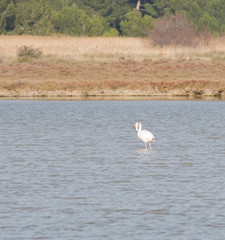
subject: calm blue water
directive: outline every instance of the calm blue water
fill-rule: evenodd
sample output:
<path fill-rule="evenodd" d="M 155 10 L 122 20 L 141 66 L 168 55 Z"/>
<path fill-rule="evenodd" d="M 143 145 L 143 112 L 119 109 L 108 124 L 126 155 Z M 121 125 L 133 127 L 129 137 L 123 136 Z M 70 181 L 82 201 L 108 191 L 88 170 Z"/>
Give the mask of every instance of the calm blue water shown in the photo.
<path fill-rule="evenodd" d="M 44 101 L 0 100 L 0 239 L 28 240 L 33 239 L 101 239 L 124 240 L 139 239 L 143 240 L 188 239 L 209 239 L 218 240 L 225 239 L 225 101 Z M 152 143 L 152 151 L 144 151 L 144 143 L 138 139 L 134 127 L 135 121 L 142 121 L 143 129 L 150 130 L 155 136 L 158 142 Z"/>

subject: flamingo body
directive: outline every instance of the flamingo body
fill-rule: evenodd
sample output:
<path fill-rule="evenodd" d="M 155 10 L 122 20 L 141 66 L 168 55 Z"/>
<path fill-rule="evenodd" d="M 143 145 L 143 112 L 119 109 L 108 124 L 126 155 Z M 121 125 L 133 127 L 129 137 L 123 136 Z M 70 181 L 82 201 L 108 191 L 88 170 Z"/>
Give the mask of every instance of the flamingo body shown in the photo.
<path fill-rule="evenodd" d="M 146 151 L 147 149 L 147 143 L 149 143 L 149 147 L 151 150 L 151 141 L 156 141 L 156 139 L 153 134 L 149 131 L 145 130 L 142 130 L 142 124 L 139 122 L 135 123 L 135 126 L 137 133 L 138 138 L 142 140 L 145 144 Z"/>

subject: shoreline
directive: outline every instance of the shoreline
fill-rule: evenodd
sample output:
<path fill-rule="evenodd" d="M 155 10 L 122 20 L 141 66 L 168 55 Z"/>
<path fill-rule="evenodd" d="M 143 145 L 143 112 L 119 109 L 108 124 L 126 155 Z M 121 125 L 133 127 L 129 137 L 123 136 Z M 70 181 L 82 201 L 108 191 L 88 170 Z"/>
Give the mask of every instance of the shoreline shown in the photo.
<path fill-rule="evenodd" d="M 11 100 L 32 101 L 225 101 L 225 98 L 213 97 L 195 97 L 175 96 L 92 96 L 84 97 L 86 96 L 66 97 L 18 97 L 14 96 L 16 97 L 0 97 L 0 101 L 2 100 L 6 100 L 10 101 Z"/>
<path fill-rule="evenodd" d="M 178 97 L 212 97 L 225 98 L 225 61 L 219 61 L 209 62 L 186 60 L 181 61 L 167 60 L 163 60 L 155 61 L 147 60 L 140 62 L 121 60 L 110 62 L 96 62 L 92 61 L 82 62 L 67 61 L 69 62 L 47 61 L 43 60 L 18 63 L 0 63 L 0 97 L 97 97 Z"/>

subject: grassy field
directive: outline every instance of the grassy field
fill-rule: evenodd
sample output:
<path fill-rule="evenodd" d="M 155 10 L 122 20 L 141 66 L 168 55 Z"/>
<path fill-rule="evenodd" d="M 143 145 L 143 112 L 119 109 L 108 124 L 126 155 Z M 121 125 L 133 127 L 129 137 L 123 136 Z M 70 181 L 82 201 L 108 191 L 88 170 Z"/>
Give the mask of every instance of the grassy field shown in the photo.
<path fill-rule="evenodd" d="M 49 37 L 25 36 L 0 36 L 0 96 L 4 97 L 21 96 L 58 96 L 62 97 L 69 96 L 168 96 L 212 96 L 225 97 L 225 38 L 216 39 L 207 45 L 201 44 L 196 47 L 189 47 L 169 46 L 161 48 L 152 45 L 149 39 L 129 38 L 83 38 L 59 36 Z M 35 49 L 39 49 L 42 53 L 41 58 L 18 58 L 18 49 L 23 46 L 27 46 Z"/>

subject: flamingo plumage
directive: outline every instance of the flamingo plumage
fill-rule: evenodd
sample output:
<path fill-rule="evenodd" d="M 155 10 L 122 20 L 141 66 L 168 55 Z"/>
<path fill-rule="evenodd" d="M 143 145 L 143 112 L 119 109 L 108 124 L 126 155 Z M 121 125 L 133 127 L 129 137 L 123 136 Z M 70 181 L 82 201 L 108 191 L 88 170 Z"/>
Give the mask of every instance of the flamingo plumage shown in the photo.
<path fill-rule="evenodd" d="M 135 125 L 135 126 L 137 133 L 138 138 L 142 140 L 145 144 L 145 148 L 147 151 L 147 143 L 149 143 L 149 147 L 151 150 L 151 141 L 156 141 L 156 139 L 153 134 L 149 131 L 145 130 L 142 130 L 142 124 L 140 122 L 136 122 Z"/>

